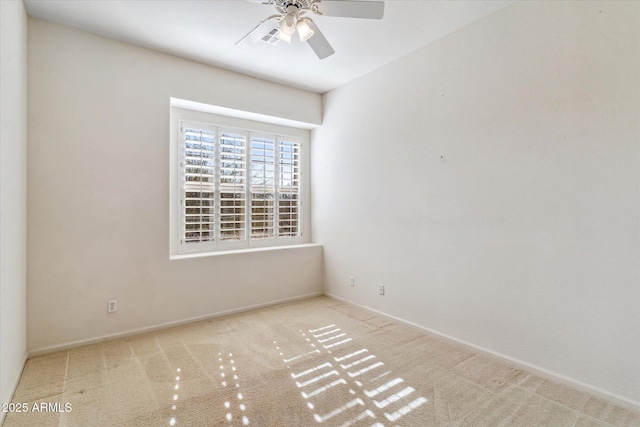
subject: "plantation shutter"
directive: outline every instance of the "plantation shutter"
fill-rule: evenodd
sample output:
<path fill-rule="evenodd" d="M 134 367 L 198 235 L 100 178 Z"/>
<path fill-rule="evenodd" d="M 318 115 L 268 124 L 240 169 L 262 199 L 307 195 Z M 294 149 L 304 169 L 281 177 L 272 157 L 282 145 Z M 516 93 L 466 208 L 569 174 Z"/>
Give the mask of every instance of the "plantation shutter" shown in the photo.
<path fill-rule="evenodd" d="M 180 146 L 179 150 L 180 168 L 179 186 L 180 202 L 177 224 L 180 228 L 179 251 L 186 253 L 297 243 L 302 241 L 301 211 L 302 207 L 302 140 L 294 137 L 286 137 L 231 128 L 223 128 L 211 124 L 186 121 L 180 121 Z"/>
<path fill-rule="evenodd" d="M 301 173 L 301 142 L 286 140 L 280 140 L 278 146 L 278 170 L 279 174 L 278 187 L 278 236 L 284 238 L 293 238 L 301 236 L 300 217 Z"/>
<path fill-rule="evenodd" d="M 246 155 L 247 135 L 238 132 L 221 130 L 219 134 L 219 167 L 220 235 L 221 241 L 234 240 L 246 240 L 246 200 L 247 192 Z"/>
<path fill-rule="evenodd" d="M 184 126 L 182 130 L 183 154 L 181 164 L 183 171 L 182 202 L 182 211 L 183 245 L 190 245 L 198 243 L 215 241 L 215 217 L 214 213 L 215 185 L 215 130 Z"/>
<path fill-rule="evenodd" d="M 251 136 L 251 238 L 255 240 L 273 239 L 275 236 L 275 141 L 273 137 Z"/>

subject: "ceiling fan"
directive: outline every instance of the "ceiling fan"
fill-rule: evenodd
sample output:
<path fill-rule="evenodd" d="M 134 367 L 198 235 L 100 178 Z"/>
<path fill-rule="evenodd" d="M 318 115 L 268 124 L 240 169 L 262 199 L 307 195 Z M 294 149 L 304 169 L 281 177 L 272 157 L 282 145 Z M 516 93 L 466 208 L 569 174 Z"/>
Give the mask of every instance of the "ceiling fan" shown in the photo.
<path fill-rule="evenodd" d="M 323 59 L 336 53 L 315 23 L 306 15 L 310 13 L 322 16 L 326 16 L 371 19 L 382 19 L 384 11 L 384 3 L 380 1 L 323 0 L 267 0 L 263 4 L 275 6 L 277 13 L 264 19 L 236 43 L 237 45 L 259 29 L 264 23 L 273 20 L 280 23 L 260 39 L 273 45 L 280 41 L 291 42 L 291 37 L 297 33 L 301 42 L 307 42 L 319 59 Z"/>

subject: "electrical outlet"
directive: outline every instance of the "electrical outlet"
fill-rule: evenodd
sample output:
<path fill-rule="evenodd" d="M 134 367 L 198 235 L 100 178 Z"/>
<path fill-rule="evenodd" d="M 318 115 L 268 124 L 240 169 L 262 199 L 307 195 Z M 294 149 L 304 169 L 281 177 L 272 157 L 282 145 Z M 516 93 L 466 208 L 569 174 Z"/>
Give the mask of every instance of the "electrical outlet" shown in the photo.
<path fill-rule="evenodd" d="M 384 290 L 384 284 L 379 284 L 379 295 L 384 295 L 385 291 Z"/>
<path fill-rule="evenodd" d="M 354 276 L 350 276 L 350 286 L 354 286 L 355 284 L 355 278 Z"/>
<path fill-rule="evenodd" d="M 117 300 L 109 300 L 108 303 L 108 311 L 109 313 L 116 312 L 117 310 Z"/>

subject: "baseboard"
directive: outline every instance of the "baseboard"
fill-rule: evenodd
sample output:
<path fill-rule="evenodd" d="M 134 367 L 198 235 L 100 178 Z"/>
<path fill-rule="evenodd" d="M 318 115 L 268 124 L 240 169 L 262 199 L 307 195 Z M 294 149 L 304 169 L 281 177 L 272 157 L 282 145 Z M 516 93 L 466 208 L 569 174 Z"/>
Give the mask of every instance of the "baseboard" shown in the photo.
<path fill-rule="evenodd" d="M 479 346 L 406 320 L 380 311 L 364 305 L 357 304 L 332 294 L 325 292 L 325 296 L 344 303 L 352 305 L 413 328 L 423 332 L 431 336 L 437 337 L 483 354 L 529 372 L 558 383 L 595 396 L 616 405 L 636 412 L 640 412 L 640 403 L 627 398 L 607 391 L 597 387 L 574 379 L 561 374 L 529 363 Z"/>
<path fill-rule="evenodd" d="M 28 359 L 28 354 L 29 353 L 25 352 L 21 365 L 21 368 L 18 375 L 14 378 L 14 382 L 12 388 L 11 394 L 10 395 L 9 402 L 5 402 L 7 403 L 11 402 L 15 393 Z M 6 413 L 2 411 L 0 411 L 0 426 L 3 424 Z"/>
<path fill-rule="evenodd" d="M 241 307 L 180 320 L 155 325 L 87 339 L 69 342 L 58 345 L 32 350 L 28 352 L 28 357 L 34 357 L 52 353 L 58 351 L 62 351 L 81 346 L 122 338 L 139 334 L 151 332 L 201 321 L 241 313 L 258 309 L 319 296 L 323 296 L 323 292 L 316 292 L 283 299 L 269 301 L 264 303 Z"/>

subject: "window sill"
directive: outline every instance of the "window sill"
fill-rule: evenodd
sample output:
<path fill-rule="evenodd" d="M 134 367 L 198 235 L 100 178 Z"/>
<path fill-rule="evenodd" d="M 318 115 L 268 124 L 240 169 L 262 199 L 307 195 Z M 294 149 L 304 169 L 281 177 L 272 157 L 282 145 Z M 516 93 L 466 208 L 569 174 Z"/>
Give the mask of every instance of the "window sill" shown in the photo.
<path fill-rule="evenodd" d="M 322 247 L 322 244 L 312 243 L 308 243 L 304 244 L 286 245 L 279 246 L 259 247 L 217 251 L 213 252 L 205 252 L 182 254 L 174 254 L 170 255 L 170 260 L 176 260 L 198 258 L 214 256 L 229 255 L 263 252 L 276 251 L 295 249 L 317 247 Z"/>

